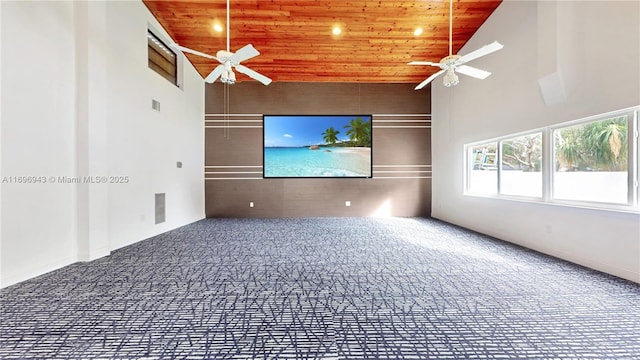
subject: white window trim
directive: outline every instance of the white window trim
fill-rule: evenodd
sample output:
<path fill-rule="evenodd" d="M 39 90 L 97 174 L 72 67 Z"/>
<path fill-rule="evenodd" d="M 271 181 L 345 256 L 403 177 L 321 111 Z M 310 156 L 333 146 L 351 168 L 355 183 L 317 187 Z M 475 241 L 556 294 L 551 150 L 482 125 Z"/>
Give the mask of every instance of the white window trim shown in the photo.
<path fill-rule="evenodd" d="M 463 195 L 467 196 L 480 197 L 537 203 L 591 209 L 621 212 L 640 213 L 640 192 L 639 188 L 640 167 L 639 163 L 640 157 L 639 133 L 640 126 L 639 121 L 640 106 L 635 106 L 570 121 L 532 130 L 507 135 L 470 143 L 464 144 L 464 170 Z M 623 204 L 600 202 L 555 199 L 553 195 L 554 153 L 553 134 L 555 130 L 618 116 L 631 113 L 628 125 L 628 181 L 627 186 L 628 200 L 627 204 Z M 542 197 L 534 197 L 507 195 L 500 194 L 501 159 L 502 141 L 523 136 L 542 132 L 542 146 L 543 152 L 542 157 Z M 482 194 L 469 191 L 470 174 L 473 164 L 472 148 L 477 146 L 496 142 L 496 153 L 498 165 L 497 174 L 496 194 Z"/>

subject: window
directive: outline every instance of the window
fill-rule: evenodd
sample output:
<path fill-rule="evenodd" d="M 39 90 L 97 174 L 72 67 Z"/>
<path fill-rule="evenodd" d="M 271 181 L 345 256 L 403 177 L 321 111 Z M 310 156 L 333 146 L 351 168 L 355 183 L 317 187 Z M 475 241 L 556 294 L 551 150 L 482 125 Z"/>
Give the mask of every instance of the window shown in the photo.
<path fill-rule="evenodd" d="M 156 72 L 168 80 L 174 85 L 178 85 L 177 62 L 177 58 L 176 53 L 172 50 L 154 34 L 150 31 L 148 31 L 148 66 Z"/>
<path fill-rule="evenodd" d="M 635 107 L 556 125 L 533 132 L 506 136 L 491 140 L 465 145 L 467 157 L 467 168 L 465 194 L 501 197 L 525 197 L 532 201 L 560 203 L 572 205 L 639 211 L 640 197 L 638 187 L 640 149 L 638 142 L 638 114 L 640 107 Z"/>
<path fill-rule="evenodd" d="M 501 141 L 501 162 L 500 183 L 500 194 L 517 196 L 538 197 L 542 197 L 542 132 L 531 134 L 506 139 Z"/>
<path fill-rule="evenodd" d="M 559 128 L 553 130 L 554 152 L 553 197 L 555 199 L 627 204 L 628 200 L 628 171 L 629 115 L 625 115 Z"/>
<path fill-rule="evenodd" d="M 473 193 L 480 194 L 489 195 L 497 193 L 497 143 L 491 142 L 489 143 L 481 144 L 470 147 L 468 156 L 472 161 L 468 175 L 468 190 Z"/>

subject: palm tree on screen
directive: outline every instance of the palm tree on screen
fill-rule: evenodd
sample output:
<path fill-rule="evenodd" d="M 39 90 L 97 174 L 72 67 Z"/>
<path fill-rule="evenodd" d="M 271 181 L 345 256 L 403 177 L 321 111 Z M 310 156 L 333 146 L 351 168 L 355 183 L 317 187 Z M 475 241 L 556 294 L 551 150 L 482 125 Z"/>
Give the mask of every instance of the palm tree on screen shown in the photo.
<path fill-rule="evenodd" d="M 322 133 L 323 138 L 326 143 L 335 144 L 335 143 L 338 139 L 337 138 L 338 133 L 339 135 L 339 131 L 335 130 L 333 127 L 329 127 L 331 128 L 326 129 L 324 133 Z"/>
<path fill-rule="evenodd" d="M 344 127 L 348 129 L 346 133 L 349 137 L 356 145 L 361 146 L 370 146 L 371 142 L 371 126 L 369 121 L 363 122 L 362 118 L 358 117 L 351 120 L 349 124 Z"/>

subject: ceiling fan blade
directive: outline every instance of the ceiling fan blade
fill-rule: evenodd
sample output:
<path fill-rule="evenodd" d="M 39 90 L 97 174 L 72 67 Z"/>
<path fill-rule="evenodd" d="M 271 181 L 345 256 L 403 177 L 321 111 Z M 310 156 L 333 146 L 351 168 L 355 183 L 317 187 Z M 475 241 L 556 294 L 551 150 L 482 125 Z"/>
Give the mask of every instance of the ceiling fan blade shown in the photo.
<path fill-rule="evenodd" d="M 265 85 L 269 85 L 272 81 L 271 79 L 245 66 L 239 64 L 235 66 L 236 70 L 241 73 L 245 74 L 254 79 L 264 84 Z"/>
<path fill-rule="evenodd" d="M 174 48 L 181 50 L 182 52 L 189 53 L 207 58 L 213 59 L 219 61 L 216 57 L 211 55 L 194 50 L 181 46 L 177 44 L 172 44 L 171 47 Z"/>
<path fill-rule="evenodd" d="M 419 90 L 426 86 L 426 85 L 432 81 L 441 74 L 445 72 L 445 70 L 440 70 L 429 77 L 415 87 L 415 90 Z"/>
<path fill-rule="evenodd" d="M 492 43 L 484 46 L 478 49 L 460 57 L 456 62 L 458 64 L 463 64 L 470 61 L 475 59 L 489 54 L 503 48 L 503 45 L 495 41 Z"/>
<path fill-rule="evenodd" d="M 205 78 L 205 82 L 210 83 L 211 83 L 215 82 L 218 78 L 225 70 L 224 65 L 219 65 Z"/>
<path fill-rule="evenodd" d="M 231 62 L 235 64 L 238 64 L 243 61 L 247 60 L 256 56 L 260 54 L 258 50 L 254 48 L 252 44 L 248 44 L 243 47 L 235 52 L 230 58 Z"/>
<path fill-rule="evenodd" d="M 428 65 L 437 67 L 441 67 L 441 64 L 439 63 L 430 62 L 426 61 L 411 61 L 413 62 L 409 62 L 408 65 Z"/>
<path fill-rule="evenodd" d="M 458 67 L 457 68 L 456 66 L 455 71 L 465 75 L 480 79 L 484 79 L 491 75 L 491 72 L 490 72 L 473 67 L 467 65 L 463 65 Z"/>

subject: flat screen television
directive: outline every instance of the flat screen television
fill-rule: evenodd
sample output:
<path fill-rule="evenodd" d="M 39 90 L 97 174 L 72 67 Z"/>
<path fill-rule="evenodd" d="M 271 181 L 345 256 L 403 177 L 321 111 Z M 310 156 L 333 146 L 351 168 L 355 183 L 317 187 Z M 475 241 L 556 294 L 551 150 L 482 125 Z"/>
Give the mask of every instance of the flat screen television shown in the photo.
<path fill-rule="evenodd" d="M 263 178 L 370 178 L 372 174 L 372 115 L 263 115 Z"/>

